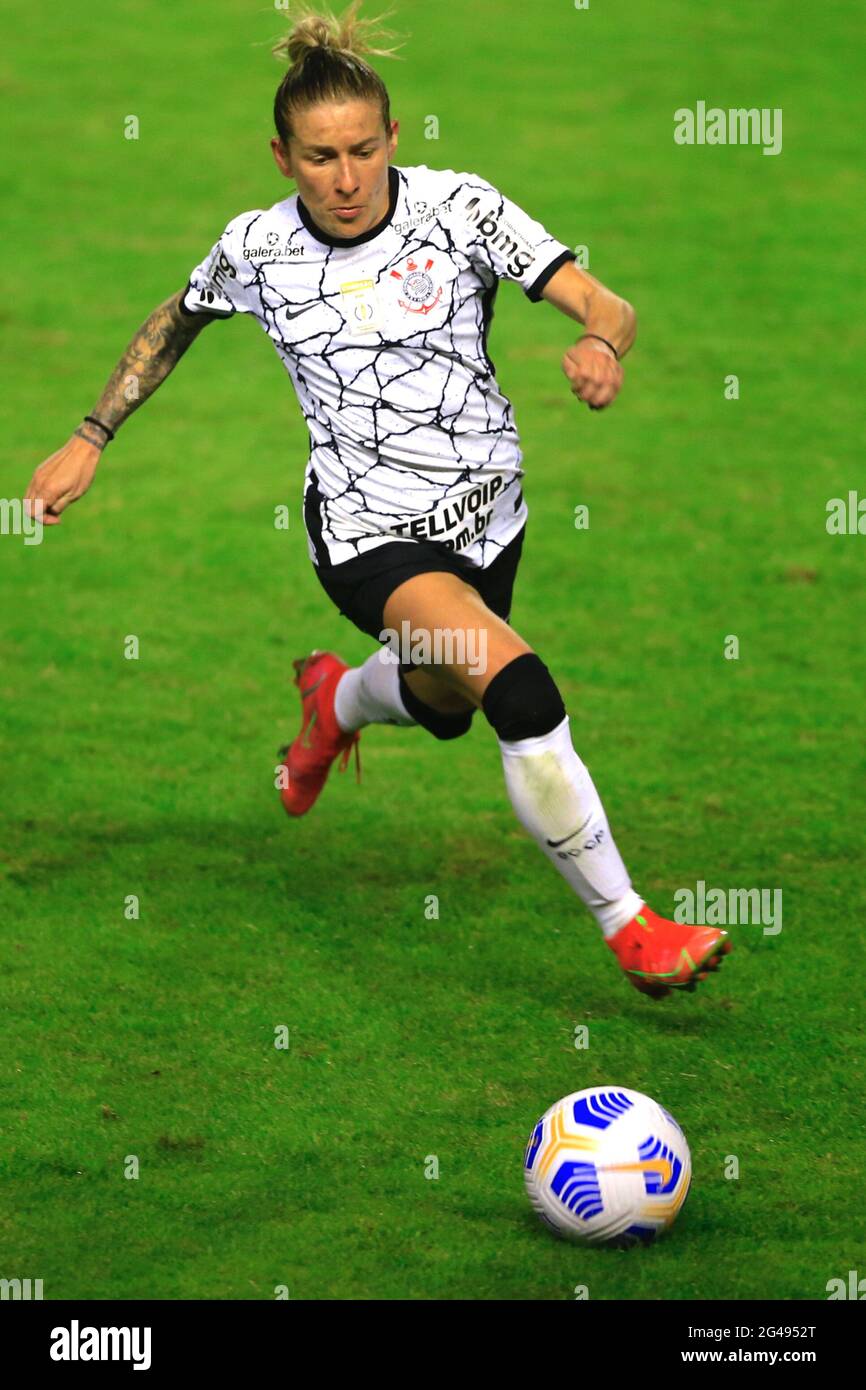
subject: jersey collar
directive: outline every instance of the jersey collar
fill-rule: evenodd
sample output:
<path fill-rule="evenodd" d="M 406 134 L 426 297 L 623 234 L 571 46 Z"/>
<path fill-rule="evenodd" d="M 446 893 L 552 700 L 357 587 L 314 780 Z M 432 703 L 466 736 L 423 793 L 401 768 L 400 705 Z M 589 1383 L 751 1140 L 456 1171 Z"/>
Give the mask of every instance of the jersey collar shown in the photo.
<path fill-rule="evenodd" d="M 335 248 L 352 247 L 366 242 L 376 237 L 391 223 L 397 206 L 400 184 L 399 174 L 395 166 L 389 164 L 389 206 L 386 215 L 374 226 L 367 231 L 352 238 L 341 238 L 333 236 L 319 227 L 313 220 L 299 194 L 297 200 L 297 209 L 304 226 L 315 239 L 324 244 Z"/>

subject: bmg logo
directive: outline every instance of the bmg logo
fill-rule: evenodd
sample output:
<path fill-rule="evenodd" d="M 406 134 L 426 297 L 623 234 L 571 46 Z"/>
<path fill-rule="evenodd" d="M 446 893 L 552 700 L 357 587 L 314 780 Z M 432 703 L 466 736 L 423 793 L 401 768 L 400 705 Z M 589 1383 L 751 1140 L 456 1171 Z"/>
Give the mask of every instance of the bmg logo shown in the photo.
<path fill-rule="evenodd" d="M 500 251 L 507 264 L 507 271 L 516 278 L 520 278 L 535 260 L 535 251 L 524 242 L 523 249 L 519 249 L 519 243 L 516 237 L 501 227 L 495 216 L 488 212 L 482 213 L 479 197 L 474 197 L 466 204 L 465 211 L 468 221 L 474 224 L 479 236 Z"/>

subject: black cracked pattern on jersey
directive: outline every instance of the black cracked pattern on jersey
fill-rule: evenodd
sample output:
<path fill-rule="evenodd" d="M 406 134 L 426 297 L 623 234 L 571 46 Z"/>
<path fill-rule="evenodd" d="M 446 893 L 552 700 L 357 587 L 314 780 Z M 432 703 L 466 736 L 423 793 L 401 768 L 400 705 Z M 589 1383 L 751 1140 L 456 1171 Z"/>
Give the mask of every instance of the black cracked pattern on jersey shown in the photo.
<path fill-rule="evenodd" d="M 344 249 L 319 242 L 299 220 L 274 257 L 232 263 L 244 267 L 238 289 L 274 343 L 292 377 L 307 426 L 311 449 L 308 470 L 330 483 L 321 504 L 322 540 L 346 548 L 340 559 L 363 553 L 373 545 L 400 538 L 390 528 L 412 516 L 421 516 L 499 475 L 516 484 L 523 475 L 518 456 L 506 465 L 494 456 L 504 437 L 519 449 L 512 406 L 499 390 L 487 345 L 499 281 L 487 238 L 476 230 L 458 246 L 446 218 L 458 196 L 484 198 L 485 215 L 501 223 L 506 217 L 505 199 L 485 183 L 460 178 L 437 202 L 430 219 L 413 228 L 409 184 L 404 171 L 398 168 L 399 192 L 392 220 L 372 242 L 380 256 L 389 237 L 387 258 L 374 270 L 362 262 L 371 260 L 370 246 L 355 247 L 342 273 L 342 283 L 327 291 L 328 271 Z M 419 266 L 438 254 L 454 276 L 442 280 L 443 297 L 434 323 L 386 341 L 378 328 L 347 343 L 342 290 L 356 265 L 387 301 L 390 279 L 409 258 Z M 295 247 L 322 259 L 303 262 L 312 279 L 304 294 L 289 299 L 268 277 L 269 268 L 289 262 Z M 471 539 L 485 568 L 513 537 L 511 528 L 504 541 L 485 534 Z M 269 209 L 241 222 L 244 248 L 256 247 L 265 237 L 256 230 L 274 211 Z M 416 466 L 388 454 L 417 435 L 424 454 Z M 347 530 L 347 518 L 364 517 L 354 537 Z M 482 285 L 460 285 L 466 272 L 478 278 Z M 395 511 L 394 503 L 401 493 L 412 505 Z M 536 248 L 536 263 L 544 267 L 544 241 Z M 472 435 L 473 457 L 467 460 L 464 439 Z M 438 455 L 429 453 L 430 430 L 434 431 Z M 411 223 L 404 232 L 393 226 L 403 220 Z"/>

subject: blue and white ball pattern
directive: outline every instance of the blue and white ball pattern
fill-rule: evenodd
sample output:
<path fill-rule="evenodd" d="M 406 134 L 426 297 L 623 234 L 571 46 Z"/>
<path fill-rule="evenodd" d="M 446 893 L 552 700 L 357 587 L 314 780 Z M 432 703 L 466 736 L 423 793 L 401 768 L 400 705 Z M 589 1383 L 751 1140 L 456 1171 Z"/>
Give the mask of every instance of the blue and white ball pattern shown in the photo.
<path fill-rule="evenodd" d="M 554 1103 L 533 1128 L 525 1151 L 524 1174 L 527 1193 L 539 1217 L 560 1236 L 587 1243 L 626 1245 L 650 1242 L 673 1223 L 689 1192 L 692 1162 L 684 1133 L 669 1112 L 648 1096 L 626 1088 L 607 1086 L 575 1092 Z"/>

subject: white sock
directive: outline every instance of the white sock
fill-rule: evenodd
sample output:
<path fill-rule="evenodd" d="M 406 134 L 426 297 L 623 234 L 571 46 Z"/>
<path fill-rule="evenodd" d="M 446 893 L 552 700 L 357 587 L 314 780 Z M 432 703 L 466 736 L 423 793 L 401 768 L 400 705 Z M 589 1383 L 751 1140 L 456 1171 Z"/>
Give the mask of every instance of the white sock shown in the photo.
<path fill-rule="evenodd" d="M 379 648 L 360 667 L 348 669 L 337 683 L 335 695 L 335 713 L 338 724 L 346 732 L 352 732 L 370 723 L 387 723 L 413 727 L 416 723 L 405 708 L 399 690 L 399 664 L 382 659 L 384 648 Z"/>
<path fill-rule="evenodd" d="M 605 939 L 609 939 L 639 912 L 644 902 L 632 889 L 630 879 L 612 837 L 599 795 L 585 765 L 573 750 L 568 717 L 545 736 L 511 742 L 499 740 L 507 789 L 518 819 L 599 922 Z"/>

